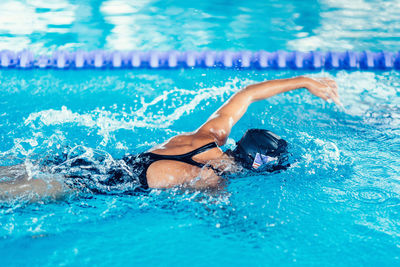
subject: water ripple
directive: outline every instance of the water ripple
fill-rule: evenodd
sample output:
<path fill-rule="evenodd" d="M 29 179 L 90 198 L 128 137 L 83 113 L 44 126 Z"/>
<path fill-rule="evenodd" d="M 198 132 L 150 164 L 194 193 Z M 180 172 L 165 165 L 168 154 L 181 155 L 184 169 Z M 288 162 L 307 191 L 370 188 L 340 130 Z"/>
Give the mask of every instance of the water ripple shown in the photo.
<path fill-rule="evenodd" d="M 313 192 L 313 198 L 318 202 L 327 204 L 342 203 L 349 201 L 349 195 L 344 189 L 331 187 L 323 187 L 321 191 L 319 193 Z"/>
<path fill-rule="evenodd" d="M 352 192 L 352 196 L 357 200 L 364 203 L 371 204 L 377 204 L 375 205 L 381 204 L 385 202 L 389 199 L 390 199 L 390 193 L 382 189 L 374 187 L 363 187 L 357 189 Z"/>

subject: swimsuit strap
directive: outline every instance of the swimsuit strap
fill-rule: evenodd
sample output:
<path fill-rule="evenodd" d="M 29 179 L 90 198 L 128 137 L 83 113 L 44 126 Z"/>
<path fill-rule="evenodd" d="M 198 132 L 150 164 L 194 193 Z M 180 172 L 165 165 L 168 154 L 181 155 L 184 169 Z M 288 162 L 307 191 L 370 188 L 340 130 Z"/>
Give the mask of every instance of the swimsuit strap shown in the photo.
<path fill-rule="evenodd" d="M 137 162 L 143 168 L 138 176 L 140 183 L 144 189 L 149 189 L 146 176 L 147 170 L 150 166 L 153 163 L 160 160 L 171 160 L 183 162 L 200 168 L 202 168 L 206 165 L 195 161 L 191 158 L 196 155 L 206 151 L 210 149 L 218 147 L 216 143 L 212 142 L 205 145 L 187 153 L 178 155 L 162 155 L 149 152 L 144 153 L 140 155 L 141 161 Z M 128 156 L 124 158 L 125 163 L 126 161 L 131 166 L 135 164 L 136 157 L 132 156 Z M 208 166 L 216 172 L 219 171 L 212 166 Z"/>
<path fill-rule="evenodd" d="M 151 153 L 146 153 L 151 156 L 152 160 L 156 161 L 161 160 L 172 160 L 179 161 L 202 168 L 206 165 L 205 164 L 197 162 L 192 159 L 192 157 L 196 155 L 217 147 L 217 145 L 215 142 L 211 142 L 194 150 L 184 154 L 176 155 L 163 155 Z"/>

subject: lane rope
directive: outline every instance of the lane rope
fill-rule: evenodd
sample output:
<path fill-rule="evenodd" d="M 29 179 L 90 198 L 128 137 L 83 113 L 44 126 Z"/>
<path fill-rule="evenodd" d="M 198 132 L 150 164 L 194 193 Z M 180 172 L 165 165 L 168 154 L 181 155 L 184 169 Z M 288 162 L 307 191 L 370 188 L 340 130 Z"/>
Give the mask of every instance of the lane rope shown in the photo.
<path fill-rule="evenodd" d="M 277 51 L 273 52 L 261 51 L 240 51 L 236 52 L 230 51 L 110 51 L 103 50 L 70 52 L 66 51 L 56 51 L 50 55 L 36 55 L 28 50 L 17 52 L 3 49 L 0 53 L 0 68 L 6 68 L 29 69 L 33 68 L 42 69 L 136 69 L 144 68 L 157 69 L 192 68 L 216 68 L 239 69 L 304 69 L 308 70 L 331 69 L 360 69 L 371 70 L 375 69 L 388 70 L 395 69 L 400 70 L 400 52 L 383 51 L 379 52 L 364 51 L 360 52 L 350 51 L 339 52 L 331 51 L 327 52 L 317 51 L 304 52 L 296 51 Z"/>

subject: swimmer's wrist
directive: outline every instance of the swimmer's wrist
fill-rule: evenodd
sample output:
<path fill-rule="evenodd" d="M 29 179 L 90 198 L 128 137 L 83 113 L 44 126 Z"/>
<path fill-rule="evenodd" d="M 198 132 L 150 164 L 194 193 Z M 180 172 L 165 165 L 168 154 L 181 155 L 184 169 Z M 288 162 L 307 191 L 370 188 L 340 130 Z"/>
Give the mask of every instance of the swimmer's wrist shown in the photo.
<path fill-rule="evenodd" d="M 308 77 L 302 76 L 300 76 L 295 78 L 297 82 L 298 86 L 298 88 L 304 88 L 308 89 L 311 83 L 312 83 L 312 79 Z"/>

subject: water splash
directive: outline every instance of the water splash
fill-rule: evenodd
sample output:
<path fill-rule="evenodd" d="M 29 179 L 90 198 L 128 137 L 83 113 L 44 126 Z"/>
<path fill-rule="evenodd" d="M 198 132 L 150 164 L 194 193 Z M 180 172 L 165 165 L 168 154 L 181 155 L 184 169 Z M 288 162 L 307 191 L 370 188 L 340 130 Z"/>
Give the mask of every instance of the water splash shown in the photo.
<path fill-rule="evenodd" d="M 138 128 L 148 128 L 167 129 L 183 116 L 192 113 L 195 109 L 199 107 L 201 102 L 209 101 L 209 99 L 216 99 L 220 98 L 224 99 L 225 96 L 237 90 L 236 84 L 238 83 L 238 78 L 228 82 L 223 87 L 212 87 L 200 89 L 197 91 L 182 89 L 175 89 L 167 91 L 148 102 L 141 98 L 141 107 L 135 111 L 128 112 L 124 111 L 113 112 L 101 109 L 96 109 L 88 113 L 81 114 L 68 109 L 65 105 L 59 110 L 50 109 L 32 113 L 25 119 L 24 124 L 34 129 L 38 130 L 45 126 L 61 125 L 71 123 L 75 125 L 93 129 L 97 129 L 97 134 L 103 137 L 101 145 L 105 146 L 110 140 L 112 132 L 123 129 L 134 131 Z M 162 111 L 155 114 L 147 111 L 159 105 L 164 106 L 176 95 L 183 97 L 194 96 L 191 100 L 181 106 L 174 109 L 172 113 L 166 114 Z M 24 142 L 29 141 L 36 142 L 36 140 L 24 140 Z"/>

